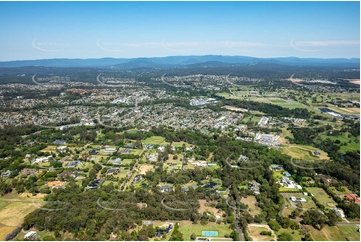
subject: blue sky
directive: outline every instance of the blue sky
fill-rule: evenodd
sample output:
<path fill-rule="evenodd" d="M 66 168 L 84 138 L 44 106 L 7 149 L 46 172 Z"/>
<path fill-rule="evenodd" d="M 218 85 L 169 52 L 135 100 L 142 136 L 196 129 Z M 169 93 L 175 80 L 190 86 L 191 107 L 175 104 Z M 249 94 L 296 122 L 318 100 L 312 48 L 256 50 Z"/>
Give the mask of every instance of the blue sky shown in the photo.
<path fill-rule="evenodd" d="M 333 58 L 348 58 L 360 56 L 360 2 L 354 2 L 0 2 L 0 61 L 59 58 L 96 58 L 107 57 L 124 58 L 187 55 L 204 55 L 208 54 L 225 55 L 237 55 L 261 57 L 283 57 L 287 56 Z"/>

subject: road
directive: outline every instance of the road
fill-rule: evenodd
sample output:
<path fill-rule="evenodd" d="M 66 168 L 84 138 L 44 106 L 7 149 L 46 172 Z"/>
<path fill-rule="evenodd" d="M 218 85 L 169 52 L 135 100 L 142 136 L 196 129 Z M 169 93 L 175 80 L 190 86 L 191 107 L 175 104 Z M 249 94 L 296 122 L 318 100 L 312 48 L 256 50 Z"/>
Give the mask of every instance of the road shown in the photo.
<path fill-rule="evenodd" d="M 237 224 L 236 226 L 236 230 L 240 239 L 240 241 L 243 241 L 242 233 L 240 229 L 239 223 L 239 219 L 237 215 L 237 211 L 235 209 L 233 210 L 234 214 Z"/>

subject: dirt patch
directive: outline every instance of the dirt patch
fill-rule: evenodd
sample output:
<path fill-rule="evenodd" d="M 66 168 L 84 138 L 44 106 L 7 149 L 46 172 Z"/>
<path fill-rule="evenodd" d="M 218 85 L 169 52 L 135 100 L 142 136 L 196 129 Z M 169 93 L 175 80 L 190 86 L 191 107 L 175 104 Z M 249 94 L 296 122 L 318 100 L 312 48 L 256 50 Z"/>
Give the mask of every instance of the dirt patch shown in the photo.
<path fill-rule="evenodd" d="M 303 79 L 293 78 L 292 77 L 288 79 L 285 79 L 295 83 L 299 83 L 305 81 Z"/>
<path fill-rule="evenodd" d="M 279 137 L 278 142 L 281 142 L 279 143 L 283 144 L 287 142 L 288 144 L 288 140 L 282 137 Z"/>
<path fill-rule="evenodd" d="M 276 235 L 274 234 L 273 229 L 272 231 L 268 225 L 258 224 L 249 224 L 247 228 L 249 235 L 252 239 L 254 241 L 270 241 L 271 236 L 268 236 L 260 235 L 260 231 L 263 231 L 259 228 L 262 228 L 266 230 L 271 232 L 274 240 L 276 241 L 277 239 Z"/>
<path fill-rule="evenodd" d="M 360 79 L 348 79 L 348 80 L 350 83 L 360 85 Z"/>
<path fill-rule="evenodd" d="M 151 170 L 152 170 L 153 166 L 151 165 L 142 165 L 140 168 L 140 174 L 145 175 L 146 173 L 147 172 Z"/>
<path fill-rule="evenodd" d="M 203 213 L 204 212 L 211 212 L 213 215 L 222 217 L 222 216 L 224 213 L 224 211 L 208 206 L 211 204 L 206 202 L 208 201 L 204 200 L 198 200 L 199 204 L 200 202 L 200 207 L 198 211 Z"/>
<path fill-rule="evenodd" d="M 248 110 L 247 109 L 239 108 L 231 106 L 223 106 L 223 108 L 233 111 L 248 112 Z"/>

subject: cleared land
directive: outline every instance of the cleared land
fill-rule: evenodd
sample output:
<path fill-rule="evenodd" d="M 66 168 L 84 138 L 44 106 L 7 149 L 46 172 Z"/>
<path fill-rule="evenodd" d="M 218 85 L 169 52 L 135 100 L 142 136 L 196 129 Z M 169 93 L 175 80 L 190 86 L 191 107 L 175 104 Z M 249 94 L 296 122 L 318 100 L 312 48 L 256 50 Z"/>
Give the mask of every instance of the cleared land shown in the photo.
<path fill-rule="evenodd" d="M 302 237 L 301 235 L 301 231 L 299 230 L 297 230 L 285 229 L 282 228 L 276 232 L 277 236 L 283 233 L 287 233 L 288 234 L 292 237 L 292 241 L 301 241 Z"/>
<path fill-rule="evenodd" d="M 310 234 L 314 241 L 346 241 L 346 239 L 336 225 L 331 227 L 327 225 L 320 231 L 312 227 L 313 226 L 306 225 L 305 227 Z"/>
<path fill-rule="evenodd" d="M 144 140 L 144 143 L 149 144 L 160 144 L 164 142 L 165 140 L 165 138 L 160 136 L 154 136 L 150 137 Z"/>
<path fill-rule="evenodd" d="M 348 80 L 350 83 L 360 85 L 360 79 L 348 79 Z"/>
<path fill-rule="evenodd" d="M 344 152 L 349 151 L 355 151 L 360 150 L 360 141 L 359 136 L 357 137 L 348 138 L 345 134 L 342 134 L 337 136 L 333 136 L 321 135 L 322 140 L 323 139 L 327 139 L 328 138 L 333 141 L 339 140 L 340 142 L 340 150 Z M 349 143 L 347 142 L 352 141 Z"/>
<path fill-rule="evenodd" d="M 248 196 L 247 198 L 243 198 L 242 196 L 241 201 L 241 202 L 247 205 L 248 205 L 249 210 L 248 210 L 251 215 L 253 216 L 257 215 L 261 213 L 261 209 L 257 206 L 255 205 L 257 202 L 256 198 L 254 197 L 256 196 Z"/>
<path fill-rule="evenodd" d="M 283 153 L 284 153 L 291 156 L 292 157 L 297 159 L 310 160 L 329 160 L 328 154 L 325 152 L 319 149 L 317 149 L 311 146 L 301 145 L 297 145 L 293 144 L 291 145 L 283 146 L 283 150 L 282 148 Z M 320 152 L 320 155 L 318 156 L 313 155 L 313 152 L 316 150 Z"/>
<path fill-rule="evenodd" d="M 329 207 L 333 207 L 334 204 L 336 204 L 334 200 L 321 188 L 313 187 L 310 187 L 306 188 L 307 191 L 314 195 L 314 196 L 319 202 L 324 204 L 327 205 L 332 205 Z"/>
<path fill-rule="evenodd" d="M 206 200 L 198 200 L 198 201 L 200 205 L 200 209 L 199 207 L 198 211 L 203 213 L 204 212 L 209 212 L 216 216 L 217 215 L 223 217 L 221 216 L 225 213 L 223 211 L 218 209 L 214 207 L 208 206 L 208 204 Z"/>
<path fill-rule="evenodd" d="M 190 221 L 181 221 L 180 224 L 179 229 L 182 234 L 183 232 L 183 236 L 184 240 L 189 241 L 191 240 L 190 237 L 192 233 L 196 234 L 198 236 L 202 236 L 202 231 L 218 231 L 218 237 L 223 237 L 227 234 L 229 235 L 232 231 L 229 227 L 229 225 L 222 224 L 218 224 L 210 222 L 206 225 L 196 224 L 192 224 L 192 222 Z"/>
<path fill-rule="evenodd" d="M 359 227 L 356 225 L 337 225 L 337 227 L 346 239 L 350 241 L 360 241 L 360 232 L 358 232 Z"/>
<path fill-rule="evenodd" d="M 5 236 L 17 227 L 21 225 L 25 216 L 33 211 L 43 204 L 40 203 L 42 199 L 39 197 L 32 197 L 20 196 L 16 194 L 9 194 L 0 198 L 0 240 L 5 240 Z"/>
<path fill-rule="evenodd" d="M 153 166 L 154 165 L 142 165 L 140 168 L 140 174 L 141 174 L 145 175 L 146 173 L 147 172 L 151 170 L 152 170 Z"/>
<path fill-rule="evenodd" d="M 273 230 L 272 231 L 268 225 L 260 224 L 249 224 L 247 228 L 249 236 L 251 237 L 253 241 L 264 241 L 277 240 Z M 268 231 L 272 232 L 272 236 L 262 235 L 259 234 L 263 231 Z"/>

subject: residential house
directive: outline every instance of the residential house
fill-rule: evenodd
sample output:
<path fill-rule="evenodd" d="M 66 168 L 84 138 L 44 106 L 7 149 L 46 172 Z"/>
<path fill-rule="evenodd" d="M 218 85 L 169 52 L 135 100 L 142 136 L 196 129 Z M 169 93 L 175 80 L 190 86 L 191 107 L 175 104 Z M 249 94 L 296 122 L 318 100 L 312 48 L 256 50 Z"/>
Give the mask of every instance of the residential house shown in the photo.
<path fill-rule="evenodd" d="M 173 228 L 173 223 L 170 223 L 167 228 L 160 228 L 156 230 L 156 234 L 155 238 L 160 238 L 164 235 L 162 234 L 168 234 Z"/>
<path fill-rule="evenodd" d="M 71 162 L 66 166 L 69 168 L 74 168 L 81 165 L 83 163 L 78 160 L 77 161 Z"/>
<path fill-rule="evenodd" d="M 65 184 L 65 182 L 59 181 L 54 181 L 50 182 L 47 182 L 46 185 L 52 188 L 59 188 Z"/>
<path fill-rule="evenodd" d="M 111 175 L 120 173 L 119 172 L 119 168 L 111 168 L 106 171 L 106 175 Z"/>
<path fill-rule="evenodd" d="M 160 192 L 164 193 L 162 192 L 168 192 L 173 191 L 173 186 L 159 186 L 159 187 Z"/>
<path fill-rule="evenodd" d="M 2 178 L 3 177 L 7 177 L 10 176 L 11 172 L 12 171 L 8 170 L 6 171 L 1 173 Z"/>

